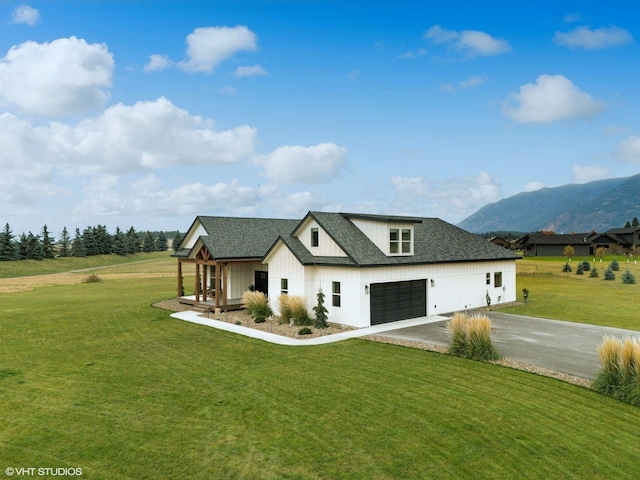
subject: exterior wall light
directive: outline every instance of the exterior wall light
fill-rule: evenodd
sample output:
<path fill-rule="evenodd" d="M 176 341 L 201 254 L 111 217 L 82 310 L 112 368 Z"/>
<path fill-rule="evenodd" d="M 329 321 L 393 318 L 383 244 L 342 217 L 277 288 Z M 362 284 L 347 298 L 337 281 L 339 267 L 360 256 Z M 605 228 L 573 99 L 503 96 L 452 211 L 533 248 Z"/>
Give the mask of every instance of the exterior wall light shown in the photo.
<path fill-rule="evenodd" d="M 369 293 L 369 286 L 367 285 L 364 286 L 365 295 L 368 295 Z"/>
<path fill-rule="evenodd" d="M 434 287 L 435 285 L 435 280 L 433 279 L 431 279 L 430 282 L 431 287 Z"/>

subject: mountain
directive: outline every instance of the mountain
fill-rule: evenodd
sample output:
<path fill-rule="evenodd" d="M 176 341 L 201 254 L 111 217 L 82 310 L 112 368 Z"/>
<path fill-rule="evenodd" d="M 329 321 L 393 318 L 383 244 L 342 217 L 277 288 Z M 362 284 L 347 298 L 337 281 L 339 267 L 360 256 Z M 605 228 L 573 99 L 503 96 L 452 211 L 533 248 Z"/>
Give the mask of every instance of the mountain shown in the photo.
<path fill-rule="evenodd" d="M 490 231 L 524 231 L 528 232 L 550 230 L 561 233 L 597 231 L 601 232 L 611 228 L 621 228 L 634 217 L 640 217 L 640 174 L 630 177 L 609 179 L 580 184 L 572 184 L 529 192 L 523 192 L 516 195 L 485 206 L 458 224 L 462 228 L 471 232 L 480 233 Z"/>

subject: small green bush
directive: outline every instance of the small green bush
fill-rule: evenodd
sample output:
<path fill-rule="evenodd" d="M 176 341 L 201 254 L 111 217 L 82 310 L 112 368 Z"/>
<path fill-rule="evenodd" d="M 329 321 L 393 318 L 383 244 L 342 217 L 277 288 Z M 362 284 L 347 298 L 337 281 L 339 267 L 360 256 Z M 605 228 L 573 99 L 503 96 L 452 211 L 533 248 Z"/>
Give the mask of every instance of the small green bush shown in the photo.
<path fill-rule="evenodd" d="M 572 269 L 568 262 L 567 261 L 563 267 L 562 271 L 566 273 L 571 272 L 572 272 Z"/>
<path fill-rule="evenodd" d="M 635 284 L 636 282 L 635 276 L 633 275 L 629 269 L 628 269 L 622 274 L 621 279 L 624 284 Z"/>
<path fill-rule="evenodd" d="M 610 265 L 605 270 L 603 278 L 604 280 L 611 281 L 615 280 L 615 275 Z"/>
<path fill-rule="evenodd" d="M 583 272 L 591 271 L 590 270 L 591 266 L 589 261 L 585 259 L 581 263 L 582 268 Z"/>
<path fill-rule="evenodd" d="M 577 266 L 575 274 L 576 273 L 578 275 L 583 275 L 584 271 L 584 269 L 582 263 L 581 263 Z"/>
<path fill-rule="evenodd" d="M 620 269 L 618 261 L 615 259 L 614 258 L 610 264 L 611 269 L 614 271 L 619 271 Z"/>
<path fill-rule="evenodd" d="M 589 275 L 590 278 L 597 278 L 598 276 L 598 271 L 596 267 L 594 266 Z"/>
<path fill-rule="evenodd" d="M 308 327 L 302 327 L 298 332 L 299 335 L 308 335 L 312 334 L 312 330 Z"/>

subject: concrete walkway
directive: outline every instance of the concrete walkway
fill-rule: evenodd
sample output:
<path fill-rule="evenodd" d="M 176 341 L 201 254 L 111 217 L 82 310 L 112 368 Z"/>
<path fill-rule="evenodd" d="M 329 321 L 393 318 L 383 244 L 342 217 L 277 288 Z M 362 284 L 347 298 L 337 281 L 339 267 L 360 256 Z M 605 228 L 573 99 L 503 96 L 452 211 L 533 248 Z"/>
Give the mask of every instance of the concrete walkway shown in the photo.
<path fill-rule="evenodd" d="M 212 319 L 202 317 L 200 313 L 191 311 L 173 313 L 171 317 L 250 337 L 281 345 L 294 346 L 306 346 L 326 344 L 340 341 L 351 338 L 356 338 L 371 335 L 378 335 L 382 333 L 400 328 L 410 328 L 437 322 L 444 322 L 448 318 L 439 316 L 428 317 L 424 317 L 379 325 L 353 330 L 307 339 L 296 339 L 270 333 L 259 330 Z"/>
<path fill-rule="evenodd" d="M 640 337 L 640 332 L 578 323 L 560 321 L 493 312 L 486 312 L 491 319 L 493 327 L 492 340 L 495 347 L 503 357 L 589 379 L 594 379 L 601 367 L 596 350 L 606 334 L 621 338 L 628 336 Z M 384 337 L 447 346 L 449 339 L 445 320 L 426 325 L 401 328 L 383 333 Z"/>

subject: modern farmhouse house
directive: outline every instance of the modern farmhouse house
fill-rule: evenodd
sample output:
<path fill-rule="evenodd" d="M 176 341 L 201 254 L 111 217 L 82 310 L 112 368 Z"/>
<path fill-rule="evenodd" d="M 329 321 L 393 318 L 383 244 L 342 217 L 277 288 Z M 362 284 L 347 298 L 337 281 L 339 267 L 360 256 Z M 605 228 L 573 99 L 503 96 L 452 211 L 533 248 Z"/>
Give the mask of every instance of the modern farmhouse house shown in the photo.
<path fill-rule="evenodd" d="M 272 308 L 277 315 L 277 297 L 282 294 L 305 296 L 309 312 L 315 304 L 318 290 L 325 292 L 329 321 L 359 327 L 486 306 L 488 298 L 492 304 L 516 301 L 515 254 L 439 219 L 431 218 L 320 212 L 309 212 L 301 221 L 200 216 L 196 218 L 175 255 L 178 260 L 178 296 L 182 301 L 197 304 L 207 303 L 220 308 L 232 308 L 238 305 L 240 296 L 251 285 L 267 294 Z M 184 264 L 193 264 L 195 271 L 195 295 L 186 297 L 182 291 Z"/>

